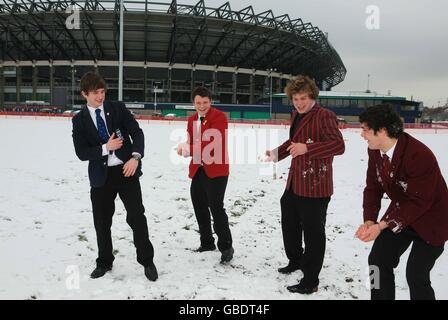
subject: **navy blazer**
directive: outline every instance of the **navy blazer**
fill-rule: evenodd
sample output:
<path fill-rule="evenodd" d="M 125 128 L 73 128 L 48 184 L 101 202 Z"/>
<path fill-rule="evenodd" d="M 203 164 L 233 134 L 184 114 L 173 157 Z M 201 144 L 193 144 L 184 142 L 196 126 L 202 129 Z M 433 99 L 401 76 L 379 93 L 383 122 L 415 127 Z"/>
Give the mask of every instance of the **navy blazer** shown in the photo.
<path fill-rule="evenodd" d="M 73 117 L 72 121 L 73 127 L 72 134 L 75 151 L 79 159 L 83 161 L 89 161 L 88 172 L 91 187 L 103 187 L 106 181 L 108 168 L 107 163 L 108 156 L 102 156 L 102 142 L 97 129 L 91 117 L 87 106 L 84 106 L 81 111 Z M 107 128 L 110 134 L 120 129 L 124 139 L 123 146 L 114 152 L 116 156 L 125 163 L 131 158 L 133 152 L 138 152 L 143 158 L 144 154 L 144 135 L 138 123 L 130 112 L 122 102 L 104 101 L 104 108 Z M 135 174 L 136 178 L 142 176 L 141 165 L 141 160 Z"/>

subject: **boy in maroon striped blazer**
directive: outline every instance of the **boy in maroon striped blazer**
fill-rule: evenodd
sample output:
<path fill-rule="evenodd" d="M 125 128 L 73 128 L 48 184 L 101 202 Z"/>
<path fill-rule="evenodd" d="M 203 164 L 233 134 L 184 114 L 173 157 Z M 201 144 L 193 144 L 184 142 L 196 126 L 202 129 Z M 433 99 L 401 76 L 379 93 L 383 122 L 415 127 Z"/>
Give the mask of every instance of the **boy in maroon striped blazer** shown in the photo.
<path fill-rule="evenodd" d="M 293 103 L 295 110 L 293 111 L 289 139 L 276 149 L 266 151 L 267 159 L 276 162 L 282 160 L 291 154 L 292 158 L 285 191 L 281 199 L 281 217 L 282 231 L 285 250 L 289 262 L 287 266 L 277 270 L 281 273 L 289 273 L 301 269 L 305 275 L 299 284 L 287 287 L 290 292 L 305 294 L 316 292 L 319 282 L 319 274 L 323 264 L 326 243 L 325 226 L 327 209 L 333 190 L 332 163 L 334 156 L 343 154 L 345 150 L 344 140 L 338 126 L 336 115 L 332 112 L 321 107 L 316 101 L 318 97 L 319 90 L 314 81 L 305 76 L 300 76 L 295 80 L 291 81 L 285 88 L 285 92 Z M 305 251 L 302 245 L 302 232 L 304 237 Z"/>
<path fill-rule="evenodd" d="M 430 279 L 430 272 L 438 258 L 444 250 L 444 244 L 448 237 L 448 190 L 435 157 L 429 148 L 419 141 L 403 131 L 403 124 L 398 114 L 389 106 L 376 106 L 366 109 L 360 116 L 362 131 L 361 135 L 368 143 L 368 153 L 369 157 L 363 205 L 364 211 L 364 222 L 355 235 L 364 242 L 374 241 L 368 261 L 372 274 L 371 299 L 391 300 L 395 298 L 394 268 L 398 266 L 400 257 L 412 243 L 412 248 L 407 262 L 406 273 L 411 299 L 434 300 L 435 296 Z M 392 201 L 378 224 L 377 221 L 384 192 Z"/>

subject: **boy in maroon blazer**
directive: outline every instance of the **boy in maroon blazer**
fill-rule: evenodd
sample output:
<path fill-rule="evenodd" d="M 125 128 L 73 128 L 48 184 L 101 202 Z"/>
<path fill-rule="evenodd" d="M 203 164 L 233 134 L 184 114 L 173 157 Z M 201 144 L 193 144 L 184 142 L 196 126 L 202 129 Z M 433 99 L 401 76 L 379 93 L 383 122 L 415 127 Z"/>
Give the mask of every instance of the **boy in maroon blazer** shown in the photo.
<path fill-rule="evenodd" d="M 189 167 L 189 176 L 192 180 L 190 191 L 195 214 L 199 226 L 200 238 L 200 246 L 196 252 L 212 251 L 216 249 L 212 233 L 210 211 L 213 218 L 213 227 L 218 239 L 217 245 L 221 253 L 221 263 L 229 262 L 233 258 L 234 250 L 232 246 L 232 238 L 228 221 L 228 217 L 224 208 L 224 197 L 229 175 L 229 165 L 227 147 L 227 137 L 228 121 L 226 115 L 217 109 L 211 107 L 211 93 L 207 88 L 199 87 L 192 92 L 192 100 L 197 113 L 189 117 L 187 126 L 188 136 L 188 141 L 178 146 L 177 153 L 185 157 L 192 157 Z"/>
<path fill-rule="evenodd" d="M 389 106 L 374 106 L 365 110 L 360 116 L 362 131 L 361 135 L 368 143 L 368 152 L 369 158 L 363 204 L 364 214 L 364 222 L 357 231 L 356 236 L 364 242 L 375 241 L 368 259 L 372 274 L 371 299 L 395 299 L 394 269 L 398 266 L 400 257 L 412 243 L 412 248 L 407 263 L 406 274 L 411 299 L 435 299 L 434 291 L 431 286 L 430 272 L 444 248 L 444 243 L 448 238 L 448 190 L 434 155 L 428 147 L 408 134 L 403 132 L 403 124 L 398 114 Z M 391 202 L 383 217 L 377 222 L 378 215 L 381 207 L 381 200 L 385 192 L 388 196 Z"/>
<path fill-rule="evenodd" d="M 334 156 L 343 154 L 345 149 L 344 141 L 338 126 L 336 115 L 332 112 L 321 107 L 316 101 L 319 91 L 314 81 L 305 76 L 300 76 L 288 84 L 285 91 L 295 108 L 292 115 L 289 139 L 276 149 L 266 151 L 267 160 L 280 161 L 291 154 L 292 158 L 286 188 L 281 200 L 282 231 L 285 250 L 289 262 L 287 266 L 277 269 L 281 273 L 290 273 L 299 269 L 303 271 L 304 276 L 300 283 L 286 288 L 291 292 L 309 294 L 318 291 L 319 276 L 323 263 L 326 243 L 325 226 L 327 209 L 333 190 L 332 163 Z M 305 251 L 302 244 L 302 231 L 304 237 Z"/>

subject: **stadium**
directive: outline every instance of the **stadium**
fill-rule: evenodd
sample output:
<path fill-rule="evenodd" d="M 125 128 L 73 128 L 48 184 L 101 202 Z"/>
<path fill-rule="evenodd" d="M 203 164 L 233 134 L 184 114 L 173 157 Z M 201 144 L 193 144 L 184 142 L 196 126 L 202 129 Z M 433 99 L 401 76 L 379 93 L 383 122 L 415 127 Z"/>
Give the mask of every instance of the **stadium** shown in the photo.
<path fill-rule="evenodd" d="M 124 1 L 124 63 L 123 100 L 130 103 L 142 103 L 144 110 L 149 102 L 155 108 L 158 103 L 189 103 L 191 89 L 199 85 L 209 87 L 214 94 L 214 102 L 226 104 L 253 104 L 283 90 L 287 81 L 297 74 L 304 74 L 313 77 L 322 90 L 328 90 L 344 80 L 346 69 L 340 57 L 328 40 L 328 35 L 310 23 L 288 15 L 277 16 L 270 10 L 256 14 L 251 6 L 237 11 L 233 10 L 228 2 L 217 8 L 211 8 L 202 0 L 193 5 L 184 5 L 175 0 L 165 3 L 141 1 Z M 75 107 L 83 102 L 79 94 L 79 79 L 86 71 L 95 70 L 104 76 L 108 85 L 108 98 L 118 99 L 119 34 L 120 26 L 119 1 L 58 1 L 30 0 L 19 1 L 1 0 L 0 5 L 0 108 L 27 102 L 40 102 L 52 106 Z"/>

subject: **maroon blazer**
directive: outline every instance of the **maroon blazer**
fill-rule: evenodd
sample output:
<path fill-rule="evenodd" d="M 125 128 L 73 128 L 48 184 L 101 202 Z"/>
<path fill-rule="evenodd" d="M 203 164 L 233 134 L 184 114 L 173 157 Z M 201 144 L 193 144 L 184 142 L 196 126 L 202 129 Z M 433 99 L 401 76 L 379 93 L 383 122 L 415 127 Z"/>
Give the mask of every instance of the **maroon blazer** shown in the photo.
<path fill-rule="evenodd" d="M 331 111 L 325 109 L 316 103 L 312 109 L 301 119 L 299 125 L 291 139 L 289 139 L 273 151 L 277 158 L 273 161 L 279 161 L 289 156 L 289 152 L 286 150 L 291 143 L 291 141 L 295 142 L 306 143 L 308 151 L 306 154 L 292 158 L 287 182 L 286 189 L 292 188 L 294 194 L 305 197 L 319 198 L 322 197 L 330 197 L 333 193 L 333 175 L 332 164 L 334 156 L 343 154 L 345 150 L 345 144 L 341 133 L 339 130 L 336 115 Z M 291 126 L 298 113 L 295 109 L 292 115 Z"/>
<path fill-rule="evenodd" d="M 189 167 L 189 178 L 193 178 L 201 165 L 204 168 L 206 175 L 210 178 L 229 175 L 229 163 L 227 145 L 228 135 L 227 137 L 228 123 L 226 115 L 218 109 L 211 107 L 207 113 L 204 120 L 201 125 L 201 130 L 200 135 L 197 128 L 198 112 L 188 118 L 187 130 L 188 132 L 188 141 L 190 148 L 190 153 L 192 157 Z"/>
<path fill-rule="evenodd" d="M 393 232 L 398 233 L 408 226 L 412 227 L 422 239 L 433 245 L 442 245 L 448 238 L 448 190 L 435 157 L 428 147 L 405 132 L 399 138 L 394 151 L 389 172 L 382 174 L 382 158 L 379 150 L 368 150 L 369 157 L 366 186 L 364 192 L 363 206 L 364 210 L 364 220 L 376 221 L 381 207 L 381 200 L 385 192 L 391 200 L 390 205 L 382 218 Z"/>

